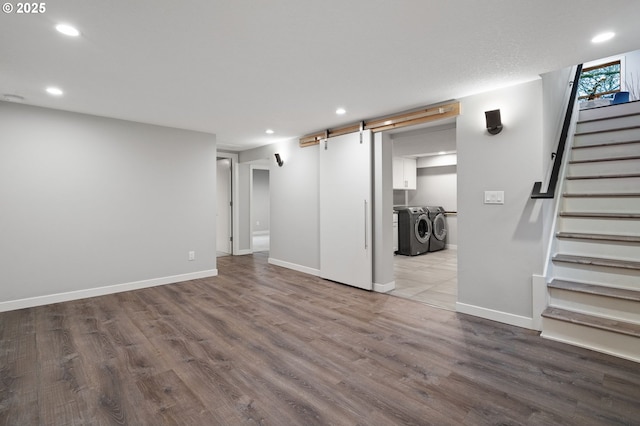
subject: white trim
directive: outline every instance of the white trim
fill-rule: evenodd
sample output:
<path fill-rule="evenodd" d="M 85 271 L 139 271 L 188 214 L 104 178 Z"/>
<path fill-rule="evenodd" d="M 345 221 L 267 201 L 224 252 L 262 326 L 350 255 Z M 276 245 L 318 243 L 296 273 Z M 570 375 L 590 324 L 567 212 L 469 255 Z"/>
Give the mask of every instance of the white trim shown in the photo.
<path fill-rule="evenodd" d="M 394 290 L 396 286 L 395 281 L 391 281 L 391 282 L 385 284 L 373 283 L 373 291 L 376 292 L 385 293 Z"/>
<path fill-rule="evenodd" d="M 55 294 L 40 296 L 4 302 L 0 302 L 0 312 L 9 311 L 26 308 L 93 297 L 157 286 L 204 278 L 213 277 L 218 275 L 218 269 L 216 269 L 202 271 L 164 277 L 127 283 L 99 287 Z"/>
<path fill-rule="evenodd" d="M 253 254 L 253 250 L 251 249 L 240 249 L 242 250 L 237 250 L 237 252 L 234 252 L 234 255 L 246 255 Z"/>
<path fill-rule="evenodd" d="M 602 353 L 624 359 L 640 363 L 640 358 L 620 352 L 599 346 L 581 342 L 568 338 L 559 337 L 542 332 L 540 336 L 545 339 L 554 341 L 566 344 L 583 348 Z"/>
<path fill-rule="evenodd" d="M 549 318 L 544 318 L 544 330 L 541 334 L 541 337 L 547 339 L 604 353 L 636 362 L 640 362 L 640 343 L 637 338 L 631 336 L 608 331 L 579 324 L 557 320 Z"/>
<path fill-rule="evenodd" d="M 217 151 L 217 158 L 227 158 L 231 160 L 231 177 L 232 195 L 231 193 L 232 201 L 232 239 L 232 254 L 236 255 L 239 250 L 239 212 L 237 207 L 239 198 L 238 181 L 238 154 Z"/>
<path fill-rule="evenodd" d="M 457 243 L 456 245 L 452 244 L 446 244 L 446 247 L 444 248 L 452 250 L 457 250 L 458 248 Z"/>
<path fill-rule="evenodd" d="M 532 318 L 525 317 L 504 312 L 458 302 L 457 301 L 456 306 L 457 312 L 463 313 L 491 320 L 528 329 L 534 329 Z"/>
<path fill-rule="evenodd" d="M 264 230 L 260 231 L 253 231 L 252 235 L 255 236 L 261 236 L 268 235 L 270 234 L 270 230 Z"/>
<path fill-rule="evenodd" d="M 274 265 L 294 270 L 316 276 L 320 276 L 320 270 L 284 261 L 276 259 L 270 257 L 268 259 L 268 263 Z"/>
<path fill-rule="evenodd" d="M 545 276 L 533 274 L 532 279 L 532 323 L 533 329 L 540 331 L 542 330 L 542 313 L 548 305 L 548 296 L 547 281 Z"/>

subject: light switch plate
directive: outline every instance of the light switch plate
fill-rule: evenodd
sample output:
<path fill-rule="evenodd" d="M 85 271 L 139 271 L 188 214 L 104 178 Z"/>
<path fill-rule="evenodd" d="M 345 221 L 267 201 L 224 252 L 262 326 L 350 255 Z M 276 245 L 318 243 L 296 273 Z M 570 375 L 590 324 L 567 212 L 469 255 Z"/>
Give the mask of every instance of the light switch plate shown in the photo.
<path fill-rule="evenodd" d="M 485 191 L 484 194 L 484 203 L 487 204 L 504 204 L 504 191 Z"/>

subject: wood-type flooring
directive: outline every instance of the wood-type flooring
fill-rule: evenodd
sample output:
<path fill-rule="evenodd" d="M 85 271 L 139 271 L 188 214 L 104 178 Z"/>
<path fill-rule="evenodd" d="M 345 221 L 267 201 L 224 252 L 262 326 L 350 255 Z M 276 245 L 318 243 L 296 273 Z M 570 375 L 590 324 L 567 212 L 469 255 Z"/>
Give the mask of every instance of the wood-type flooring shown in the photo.
<path fill-rule="evenodd" d="M 265 254 L 218 258 L 219 277 L 210 278 L 28 309 L 0 313 L 0 424 L 5 425 L 330 425 L 638 425 L 640 421 L 640 364 L 539 338 L 535 332 L 432 307 L 413 301 L 352 288 L 268 264 Z"/>

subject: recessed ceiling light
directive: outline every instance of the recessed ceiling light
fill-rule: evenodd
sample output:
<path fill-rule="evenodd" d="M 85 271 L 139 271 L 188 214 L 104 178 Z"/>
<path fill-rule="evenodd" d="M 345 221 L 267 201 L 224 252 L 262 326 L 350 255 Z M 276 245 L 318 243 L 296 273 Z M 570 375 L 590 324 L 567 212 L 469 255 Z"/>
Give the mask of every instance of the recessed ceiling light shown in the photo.
<path fill-rule="evenodd" d="M 60 24 L 55 27 L 57 31 L 68 36 L 76 37 L 80 35 L 80 32 L 75 28 L 69 25 L 65 24 Z"/>
<path fill-rule="evenodd" d="M 340 115 L 344 115 L 346 112 L 347 111 L 343 108 L 339 108 L 336 110 L 336 114 Z"/>
<path fill-rule="evenodd" d="M 56 87 L 49 87 L 46 89 L 47 93 L 48 93 L 55 96 L 61 96 L 63 93 L 64 92 L 60 89 Z"/>
<path fill-rule="evenodd" d="M 611 32 L 606 32 L 598 35 L 594 37 L 591 41 L 594 43 L 599 43 L 607 41 L 611 39 L 615 36 L 615 33 Z"/>
<path fill-rule="evenodd" d="M 270 129 L 267 129 L 265 133 L 268 134 L 274 134 L 274 130 Z"/>

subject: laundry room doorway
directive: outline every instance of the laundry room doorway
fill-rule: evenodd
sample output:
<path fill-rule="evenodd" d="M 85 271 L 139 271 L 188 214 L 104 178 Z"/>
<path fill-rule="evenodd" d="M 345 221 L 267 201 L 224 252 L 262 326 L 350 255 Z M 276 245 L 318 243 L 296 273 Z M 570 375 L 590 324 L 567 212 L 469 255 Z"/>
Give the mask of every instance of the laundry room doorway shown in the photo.
<path fill-rule="evenodd" d="M 393 264 L 395 288 L 387 294 L 414 300 L 436 307 L 455 311 L 457 299 L 457 174 L 456 119 L 452 118 L 385 133 L 386 143 L 391 143 L 393 148 L 393 193 L 394 221 L 388 225 L 393 226 L 394 244 Z M 426 217 L 430 222 L 430 226 L 418 226 Z"/>

